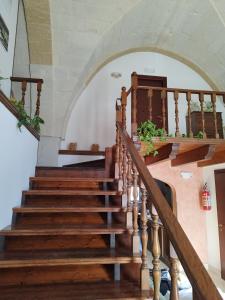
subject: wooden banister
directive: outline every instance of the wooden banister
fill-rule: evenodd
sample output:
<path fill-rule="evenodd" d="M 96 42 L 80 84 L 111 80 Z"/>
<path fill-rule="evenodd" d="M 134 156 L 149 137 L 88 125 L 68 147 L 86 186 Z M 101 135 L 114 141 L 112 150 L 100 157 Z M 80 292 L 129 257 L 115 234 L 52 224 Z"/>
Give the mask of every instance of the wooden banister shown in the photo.
<path fill-rule="evenodd" d="M 35 83 L 37 87 L 37 92 L 36 107 L 34 115 L 39 116 L 40 112 L 40 100 L 42 87 L 43 81 L 44 83 L 43 79 L 37 78 L 16 77 L 10 77 L 11 82 L 16 82 L 21 83 L 21 87 L 22 95 L 21 100 L 24 107 L 25 105 L 25 97 L 27 88 L 27 84 L 30 83 L 30 84 Z"/>
<path fill-rule="evenodd" d="M 197 254 L 179 223 L 173 213 L 170 207 L 150 173 L 128 134 L 121 122 L 117 122 L 117 126 L 122 142 L 130 156 L 135 167 L 136 168 L 154 207 L 164 227 L 167 231 L 168 236 L 185 271 L 192 285 L 194 293 L 198 295 L 198 299 L 211 300 L 223 300 L 199 258 Z M 155 245 L 157 246 L 157 222 L 158 217 L 154 213 L 155 223 L 155 237 L 156 241 Z M 157 274 L 158 262 L 158 249 L 154 249 L 156 262 L 155 276 Z M 143 190 L 144 198 L 144 202 L 147 201 L 147 206 L 152 204 L 147 196 L 146 198 L 145 190 Z M 158 299 L 159 292 L 155 291 L 154 300 Z M 172 272 L 174 272 L 174 281 L 176 270 L 175 264 L 172 267 Z M 143 269 L 145 265 L 145 256 L 144 259 Z M 143 247 L 145 247 L 145 236 Z M 153 284 L 157 285 L 157 281 Z M 176 295 L 176 290 L 173 291 Z M 145 214 L 145 207 L 143 212 Z"/>

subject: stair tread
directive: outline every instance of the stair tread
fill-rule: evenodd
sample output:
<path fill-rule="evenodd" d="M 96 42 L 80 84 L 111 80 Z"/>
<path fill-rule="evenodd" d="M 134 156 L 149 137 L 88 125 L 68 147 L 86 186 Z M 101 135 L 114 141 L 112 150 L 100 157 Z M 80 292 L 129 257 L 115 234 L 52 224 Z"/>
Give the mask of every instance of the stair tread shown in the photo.
<path fill-rule="evenodd" d="M 18 213 L 64 213 L 69 212 L 67 213 L 84 212 L 119 212 L 124 211 L 124 209 L 118 206 L 112 206 L 92 207 L 88 207 L 90 206 L 82 207 L 75 207 L 71 206 L 61 207 L 36 207 L 32 206 L 34 207 L 17 207 L 13 208 L 13 212 Z"/>
<path fill-rule="evenodd" d="M 24 195 L 39 195 L 37 196 L 46 195 L 52 195 L 56 196 L 73 195 L 118 195 L 118 192 L 114 190 L 105 190 L 107 191 L 101 190 L 62 190 L 56 189 L 58 190 L 32 190 L 26 191 L 25 190 Z"/>
<path fill-rule="evenodd" d="M 30 180 L 33 181 L 65 181 L 69 181 L 80 182 L 78 181 L 87 182 L 91 182 L 89 181 L 98 182 L 114 182 L 114 178 L 87 178 L 63 177 L 55 177 L 51 176 L 49 177 L 30 177 Z"/>
<path fill-rule="evenodd" d="M 110 282 L 103 281 L 99 281 L 101 282 L 73 283 L 51 284 L 30 286 L 8 287 L 1 287 L 1 300 L 10 300 L 14 299 L 21 300 L 65 300 L 79 300 L 83 299 L 88 300 L 110 300 L 114 299 L 127 300 L 152 299 L 152 291 L 147 291 L 141 292 L 139 286 L 133 282 L 127 281 L 116 282 L 108 281 Z"/>
<path fill-rule="evenodd" d="M 99 225 L 84 224 L 80 225 L 68 225 L 58 224 L 48 225 L 42 224 L 44 225 L 22 225 L 22 228 L 13 229 L 9 226 L 0 231 L 0 236 L 26 236 L 33 235 L 37 236 L 50 235 L 74 235 L 78 234 L 79 235 L 86 234 L 90 235 L 97 234 L 110 234 L 114 233 L 117 234 L 121 234 L 127 232 L 127 228 L 120 225 L 107 225 L 103 224 Z"/>
<path fill-rule="evenodd" d="M 140 256 L 132 256 L 132 254 L 127 251 L 116 251 L 113 249 L 85 249 L 79 250 L 62 250 L 54 251 L 56 250 L 42 251 L 25 251 L 13 252 L 15 251 L 7 252 L 0 252 L 0 269 L 7 268 L 27 267 L 38 266 L 47 266 L 78 265 L 101 264 L 111 264 L 118 263 L 122 264 L 129 263 L 141 263 L 141 259 Z"/>

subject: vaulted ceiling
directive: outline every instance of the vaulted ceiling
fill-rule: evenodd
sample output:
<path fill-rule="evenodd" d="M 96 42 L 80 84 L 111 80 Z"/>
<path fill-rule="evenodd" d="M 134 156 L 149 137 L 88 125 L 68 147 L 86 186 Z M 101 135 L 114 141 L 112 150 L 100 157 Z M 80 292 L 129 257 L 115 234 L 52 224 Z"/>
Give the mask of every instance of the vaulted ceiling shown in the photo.
<path fill-rule="evenodd" d="M 78 97 L 90 79 L 103 64 L 124 53 L 141 50 L 146 50 L 161 52 L 174 57 L 186 63 L 196 70 L 213 86 L 225 90 L 225 0 L 115 0 L 48 0 L 41 0 L 37 3 L 43 3 L 48 8 L 50 20 L 48 23 L 51 30 L 46 42 L 50 41 L 51 59 L 40 60 L 40 64 L 52 64 L 53 68 L 54 117 L 58 125 L 55 134 L 62 136 L 64 132 L 72 109 Z M 40 26 L 40 32 L 36 36 L 36 46 L 42 39 L 45 27 Z M 34 21 L 35 17 L 27 19 L 28 25 Z M 39 4 L 38 10 L 44 10 L 44 5 Z M 41 51 L 42 55 L 49 55 L 49 51 Z M 25 0 L 25 2 L 35 3 L 35 0 Z M 46 18 L 46 10 L 42 12 Z"/>

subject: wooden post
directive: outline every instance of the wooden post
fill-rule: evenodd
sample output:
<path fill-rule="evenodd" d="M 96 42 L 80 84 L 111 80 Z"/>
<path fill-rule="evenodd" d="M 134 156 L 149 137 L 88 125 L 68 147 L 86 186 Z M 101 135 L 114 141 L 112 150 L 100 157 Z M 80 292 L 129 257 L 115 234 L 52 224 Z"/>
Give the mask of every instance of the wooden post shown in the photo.
<path fill-rule="evenodd" d="M 178 279 L 179 272 L 178 267 L 178 260 L 175 258 L 171 258 L 170 261 L 171 265 L 170 266 L 171 284 L 170 300 L 179 300 L 179 296 L 178 287 L 177 283 Z"/>
<path fill-rule="evenodd" d="M 179 126 L 179 116 L 178 103 L 179 95 L 178 91 L 174 91 L 175 108 L 175 116 L 176 130 L 175 135 L 176 137 L 180 137 Z"/>
<path fill-rule="evenodd" d="M 40 112 L 40 98 L 42 86 L 42 82 L 38 82 L 37 85 L 37 97 L 36 106 L 36 110 L 35 115 L 39 116 Z"/>
<path fill-rule="evenodd" d="M 24 108 L 25 102 L 25 97 L 27 85 L 27 81 L 22 81 L 21 85 L 22 95 L 21 101 Z"/>
<path fill-rule="evenodd" d="M 161 270 L 160 272 L 160 252 L 159 233 L 159 218 L 157 212 L 153 206 L 151 217 L 152 215 L 152 221 L 153 237 L 152 248 L 153 262 L 152 260 L 153 266 L 153 277 L 154 293 L 153 300 L 159 300 L 160 294 Z"/>
<path fill-rule="evenodd" d="M 138 173 L 136 167 L 133 162 L 132 168 L 133 170 L 133 231 L 133 255 L 139 255 L 140 249 L 139 229 L 138 226 Z"/>
<path fill-rule="evenodd" d="M 124 87 L 122 87 L 121 97 L 122 113 L 122 125 L 125 130 L 126 128 L 126 111 L 127 99 L 127 95 L 126 88 Z"/>
<path fill-rule="evenodd" d="M 142 181 L 141 184 L 142 201 L 141 212 L 141 227 L 142 231 L 141 235 L 142 247 L 142 257 L 141 276 L 141 289 L 144 290 L 149 290 L 149 271 L 147 263 L 147 245 L 148 241 L 147 222 L 147 212 L 146 207 L 147 195 L 147 191 Z"/>
<path fill-rule="evenodd" d="M 161 92 L 162 105 L 162 109 L 163 123 L 163 128 L 165 131 L 166 133 L 166 99 L 167 93 L 165 89 L 164 88 Z"/>
<path fill-rule="evenodd" d="M 186 96 L 188 107 L 188 118 L 189 130 L 188 134 L 190 138 L 191 137 L 192 139 L 193 135 L 192 127 L 191 112 L 191 93 L 189 90 L 186 94 Z"/>
<path fill-rule="evenodd" d="M 115 162 L 115 179 L 119 180 L 120 178 L 121 173 L 120 166 L 120 135 L 118 129 L 117 122 L 120 122 L 121 124 L 121 106 L 120 106 L 116 104 L 116 145 Z"/>
<path fill-rule="evenodd" d="M 132 160 L 130 155 L 127 151 L 127 198 L 128 206 L 127 204 L 126 222 L 127 228 L 131 228 L 133 227 L 132 212 L 131 193 L 132 183 Z"/>
<path fill-rule="evenodd" d="M 205 125 L 204 110 L 204 94 L 201 92 L 199 95 L 200 106 L 201 108 L 201 112 L 202 126 L 203 138 L 207 138 L 205 130 Z"/>
<path fill-rule="evenodd" d="M 152 120 L 152 101 L 153 93 L 153 89 L 149 88 L 151 89 L 148 89 L 148 94 L 149 108 L 149 118 L 151 122 Z"/>
<path fill-rule="evenodd" d="M 133 72 L 131 76 L 132 87 L 131 96 L 131 128 L 132 136 L 138 135 L 137 134 L 137 90 L 138 82 L 137 73 L 135 72 Z"/>
<path fill-rule="evenodd" d="M 213 111 L 214 124 L 215 132 L 215 138 L 217 138 L 218 140 L 219 136 L 217 123 L 217 119 L 216 106 L 216 95 L 214 92 L 211 96 L 212 107 Z"/>

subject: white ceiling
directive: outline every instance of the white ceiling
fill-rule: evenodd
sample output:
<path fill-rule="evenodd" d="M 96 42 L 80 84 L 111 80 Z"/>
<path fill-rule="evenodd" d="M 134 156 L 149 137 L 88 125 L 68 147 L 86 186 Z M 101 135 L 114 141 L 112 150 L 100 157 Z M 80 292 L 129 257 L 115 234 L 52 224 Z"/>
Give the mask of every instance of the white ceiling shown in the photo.
<path fill-rule="evenodd" d="M 53 51 L 54 85 L 55 116 L 58 126 L 56 130 L 58 135 L 63 135 L 72 109 L 90 77 L 95 73 L 97 69 L 107 61 L 120 54 L 134 50 L 142 49 L 162 52 L 182 60 L 200 72 L 211 84 L 225 90 L 225 0 L 219 0 L 50 0 Z"/>

